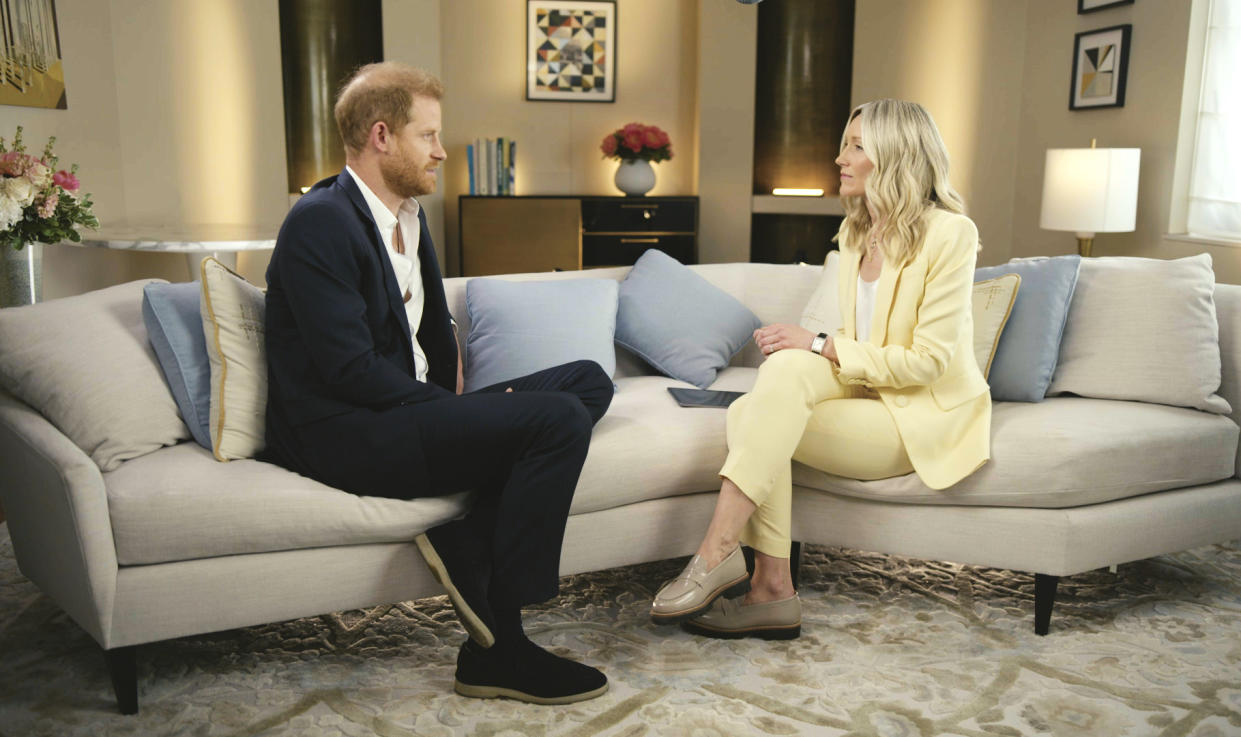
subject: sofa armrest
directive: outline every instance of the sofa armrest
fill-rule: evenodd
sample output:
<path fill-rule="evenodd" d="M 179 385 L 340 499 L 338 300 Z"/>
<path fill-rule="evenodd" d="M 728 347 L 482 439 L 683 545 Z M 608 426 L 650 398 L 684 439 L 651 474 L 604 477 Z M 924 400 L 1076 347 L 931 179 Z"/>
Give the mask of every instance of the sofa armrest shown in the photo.
<path fill-rule="evenodd" d="M 1229 402 L 1232 408 L 1230 418 L 1241 426 L 1241 285 L 1216 284 L 1214 298 L 1219 326 L 1219 344 L 1221 356 L 1221 385 L 1218 393 Z M 1241 448 L 1239 446 L 1234 474 L 1241 478 Z"/>
<path fill-rule="evenodd" d="M 98 466 L 78 447 L 36 411 L 7 394 L 0 391 L 0 468 L 5 469 L 0 479 L 0 496 L 20 570 L 106 649 L 108 643 L 118 567 L 104 482 Z"/>

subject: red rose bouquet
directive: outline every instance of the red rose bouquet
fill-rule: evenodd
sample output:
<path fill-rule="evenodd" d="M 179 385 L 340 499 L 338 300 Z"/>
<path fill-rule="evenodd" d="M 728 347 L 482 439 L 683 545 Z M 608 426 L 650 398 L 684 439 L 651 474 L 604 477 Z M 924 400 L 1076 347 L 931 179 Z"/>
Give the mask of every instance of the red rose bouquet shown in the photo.
<path fill-rule="evenodd" d="M 617 159 L 623 161 L 640 159 L 652 162 L 658 162 L 671 159 L 673 155 L 668 134 L 657 126 L 649 126 L 638 123 L 630 123 L 606 136 L 600 146 L 605 158 Z"/>

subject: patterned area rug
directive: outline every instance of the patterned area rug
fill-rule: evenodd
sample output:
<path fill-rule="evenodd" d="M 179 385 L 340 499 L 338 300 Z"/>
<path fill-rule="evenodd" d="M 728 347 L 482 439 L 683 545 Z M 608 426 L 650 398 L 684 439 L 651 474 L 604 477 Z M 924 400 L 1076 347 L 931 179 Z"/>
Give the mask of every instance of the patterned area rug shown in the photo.
<path fill-rule="evenodd" d="M 676 573 L 683 561 L 670 561 L 570 577 L 558 602 L 526 613 L 533 640 L 605 669 L 612 689 L 600 699 L 561 708 L 465 699 L 450 692 L 456 651 L 464 637 L 443 597 L 147 645 L 138 652 L 142 712 L 134 718 L 118 715 L 102 657 L 94 642 L 17 571 L 7 529 L 0 524 L 0 734 L 6 737 L 90 735 L 279 735 L 490 736 L 725 737 L 757 735 L 830 735 L 910 737 L 931 735 L 1097 737 L 1140 735 L 1215 737 L 1241 736 L 1241 543 L 1209 547 L 1063 579 L 1050 637 L 1036 637 L 1032 630 L 1032 576 L 813 546 L 805 552 L 802 587 L 805 619 L 802 638 L 784 643 L 709 640 L 651 624 L 646 614 L 653 588 Z"/>

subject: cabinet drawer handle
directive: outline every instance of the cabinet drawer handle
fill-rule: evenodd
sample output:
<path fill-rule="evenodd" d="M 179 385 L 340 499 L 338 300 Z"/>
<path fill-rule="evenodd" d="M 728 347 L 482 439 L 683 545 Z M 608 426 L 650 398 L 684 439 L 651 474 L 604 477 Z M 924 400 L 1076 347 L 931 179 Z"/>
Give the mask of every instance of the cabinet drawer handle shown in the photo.
<path fill-rule="evenodd" d="M 622 209 L 658 209 L 660 205 L 656 204 L 623 204 L 619 204 Z"/>
<path fill-rule="evenodd" d="M 655 244 L 659 243 L 659 238 L 621 238 L 620 241 L 623 244 Z"/>

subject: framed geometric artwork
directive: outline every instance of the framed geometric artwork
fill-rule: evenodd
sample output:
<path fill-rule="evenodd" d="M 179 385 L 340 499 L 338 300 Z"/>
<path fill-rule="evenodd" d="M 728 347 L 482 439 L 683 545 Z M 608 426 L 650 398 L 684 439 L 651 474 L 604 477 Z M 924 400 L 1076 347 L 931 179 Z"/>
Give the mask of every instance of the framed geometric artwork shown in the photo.
<path fill-rule="evenodd" d="M 1132 25 L 1126 24 L 1077 33 L 1075 37 L 1073 66 L 1069 105 L 1070 110 L 1113 107 L 1124 107 L 1126 83 Z"/>
<path fill-rule="evenodd" d="M 617 9 L 615 0 L 583 0 L 577 1 L 527 0 L 526 99 L 535 101 L 615 102 Z"/>
<path fill-rule="evenodd" d="M 0 0 L 0 76 L 0 104 L 60 109 L 67 109 L 64 75 L 54 0 Z"/>
<path fill-rule="evenodd" d="M 1079 15 L 1106 9 L 1123 5 L 1134 4 L 1134 0 L 1078 0 L 1078 8 L 1077 12 Z"/>

